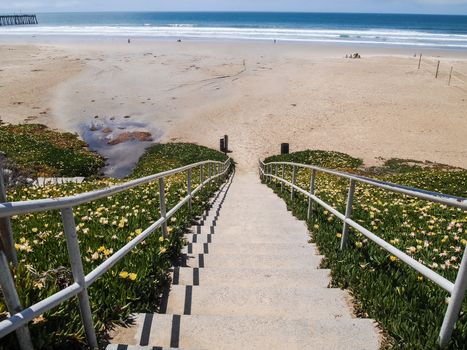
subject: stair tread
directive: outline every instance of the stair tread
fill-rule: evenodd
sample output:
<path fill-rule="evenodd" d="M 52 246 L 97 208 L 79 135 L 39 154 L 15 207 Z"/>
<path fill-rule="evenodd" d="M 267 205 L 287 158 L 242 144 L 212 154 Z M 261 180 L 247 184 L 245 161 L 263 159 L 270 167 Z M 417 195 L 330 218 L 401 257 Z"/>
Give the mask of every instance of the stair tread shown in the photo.
<path fill-rule="evenodd" d="M 154 314 L 150 328 L 149 339 L 149 345 L 156 346 L 168 346 L 186 348 L 217 349 L 301 349 L 310 347 L 324 349 L 379 349 L 379 335 L 375 328 L 372 320 L 366 319 L 342 319 L 326 320 L 304 319 L 283 319 L 270 317 L 244 316 L 221 316 Z M 140 315 L 137 319 L 141 320 L 132 328 L 138 329 L 135 334 L 141 334 L 142 322 L 144 315 Z M 135 342 L 139 337 L 135 336 Z"/>

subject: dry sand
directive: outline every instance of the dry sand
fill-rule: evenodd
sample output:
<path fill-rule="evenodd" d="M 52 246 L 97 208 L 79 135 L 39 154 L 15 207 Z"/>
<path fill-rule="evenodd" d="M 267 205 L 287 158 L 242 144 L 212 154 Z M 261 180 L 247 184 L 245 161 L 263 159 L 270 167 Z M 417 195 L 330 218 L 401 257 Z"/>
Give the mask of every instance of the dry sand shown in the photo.
<path fill-rule="evenodd" d="M 388 49 L 284 43 L 248 42 L 204 42 L 132 41 L 131 45 L 109 40 L 66 43 L 20 44 L 0 42 L 0 117 L 4 121 L 17 123 L 27 121 L 41 122 L 52 127 L 76 132 L 89 139 L 91 125 L 98 125 L 99 137 L 107 140 L 118 137 L 118 132 L 149 131 L 156 140 L 193 142 L 217 148 L 221 136 L 228 133 L 233 156 L 241 169 L 254 169 L 257 158 L 277 153 L 281 142 L 289 142 L 292 150 L 313 149 L 336 150 L 361 158 L 369 165 L 377 164 L 383 158 L 399 157 L 434 161 L 467 168 L 467 52 L 425 52 L 421 70 L 417 70 L 418 58 L 413 57 L 414 49 Z M 125 157 L 129 165 L 138 158 L 146 144 L 104 149 L 114 163 Z M 434 79 L 435 61 L 434 56 L 441 56 L 441 69 L 438 79 Z M 361 60 L 345 59 L 345 54 L 357 51 L 363 56 Z M 450 87 L 446 85 L 451 64 L 456 71 Z"/>

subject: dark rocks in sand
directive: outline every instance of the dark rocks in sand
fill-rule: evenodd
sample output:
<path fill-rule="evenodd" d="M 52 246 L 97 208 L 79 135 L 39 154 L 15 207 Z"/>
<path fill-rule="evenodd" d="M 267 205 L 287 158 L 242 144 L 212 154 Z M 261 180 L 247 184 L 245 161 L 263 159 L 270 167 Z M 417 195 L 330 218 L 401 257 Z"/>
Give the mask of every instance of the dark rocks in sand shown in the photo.
<path fill-rule="evenodd" d="M 108 144 L 111 145 L 116 145 L 122 143 L 131 141 L 135 141 L 146 142 L 153 141 L 151 133 L 147 132 L 137 131 L 133 132 L 126 132 L 122 133 L 119 135 L 114 139 L 109 141 Z"/>
<path fill-rule="evenodd" d="M 97 115 L 95 115 L 94 118 L 97 119 L 100 117 Z"/>
<path fill-rule="evenodd" d="M 93 123 L 90 128 L 89 130 L 93 132 L 99 130 L 99 127 L 97 126 Z"/>
<path fill-rule="evenodd" d="M 124 119 L 127 119 L 132 118 L 128 115 L 124 116 Z"/>
<path fill-rule="evenodd" d="M 115 117 L 111 117 L 110 119 L 111 121 L 115 120 Z"/>

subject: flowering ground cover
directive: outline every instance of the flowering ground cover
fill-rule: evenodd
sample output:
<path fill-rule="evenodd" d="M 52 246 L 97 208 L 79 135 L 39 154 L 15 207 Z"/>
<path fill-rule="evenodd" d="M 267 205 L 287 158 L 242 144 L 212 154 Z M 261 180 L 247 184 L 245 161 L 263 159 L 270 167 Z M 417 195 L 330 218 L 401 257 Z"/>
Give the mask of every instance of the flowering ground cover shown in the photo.
<path fill-rule="evenodd" d="M 349 289 L 354 298 L 356 315 L 373 318 L 380 323 L 386 335 L 384 347 L 398 349 L 436 349 L 438 335 L 446 309 L 449 294 L 422 276 L 351 228 L 348 247 L 343 252 L 339 249 L 342 227 L 341 221 L 317 204 L 313 216 L 308 224 L 312 237 L 325 257 L 321 267 L 332 269 L 332 286 Z M 390 192 L 368 185 L 357 183 L 353 206 L 352 219 L 454 283 L 467 241 L 467 215 L 465 211 Z M 467 198 L 467 171 L 427 162 L 417 162 L 400 160 L 389 160 L 382 168 L 362 169 L 362 161 L 341 153 L 318 151 L 305 151 L 287 155 L 269 157 L 266 161 L 289 161 L 337 169 L 400 184 Z M 318 172 L 315 194 L 344 214 L 349 181 Z M 306 220 L 308 198 L 296 193 L 294 202 L 290 202 L 290 191 L 285 186 L 282 193 L 280 184 L 273 182 L 269 185 L 287 201 L 288 206 L 298 218 Z M 467 301 L 464 300 L 462 311 L 450 345 L 454 349 L 463 349 L 467 343 Z M 297 174 L 297 184 L 308 192 L 311 174 L 309 170 L 299 170 Z M 291 181 L 291 169 L 287 168 L 285 172 L 287 179 Z"/>
<path fill-rule="evenodd" d="M 177 257 L 184 243 L 182 238 L 184 229 L 190 225 L 195 216 L 201 214 L 219 184 L 215 182 L 196 194 L 191 212 L 185 205 L 170 221 L 168 228 L 169 236 L 164 239 L 159 231 L 150 236 L 119 263 L 88 289 L 96 329 L 100 340 L 104 343 L 106 331 L 113 325 L 127 322 L 130 312 L 153 312 L 156 308 L 161 289 L 168 280 L 168 269 Z M 96 267 L 160 217 L 159 206 L 159 188 L 157 181 L 116 195 L 74 208 L 76 224 L 85 273 Z M 14 272 L 23 306 L 31 305 L 71 284 L 72 278 L 60 214 L 55 211 L 12 217 L 12 223 L 20 265 Z M 36 318 L 30 327 L 36 349 L 64 349 L 83 348 L 85 337 L 76 299 L 75 298 Z M 136 168 L 133 177 L 138 177 L 208 159 L 226 160 L 225 155 L 201 146 L 186 144 L 168 144 L 151 147 Z M 118 180 L 100 179 L 77 184 L 55 185 L 41 188 L 27 187 L 16 188 L 7 193 L 10 201 L 68 196 L 116 184 Z M 166 178 L 165 188 L 168 211 L 187 194 L 187 174 L 183 173 Z M 14 336 L 8 336 L 0 341 L 0 349 L 12 349 L 16 347 Z M 200 184 L 199 170 L 192 173 L 192 189 Z M 0 319 L 7 316 L 5 305 L 0 297 Z"/>
<path fill-rule="evenodd" d="M 32 177 L 39 176 L 65 176 L 67 177 L 96 175 L 104 164 L 104 159 L 96 153 L 89 151 L 85 142 L 81 141 L 75 134 L 58 132 L 50 129 L 43 125 L 37 124 L 5 125 L 0 125 L 0 151 L 5 153 L 7 157 L 13 164 Z"/>

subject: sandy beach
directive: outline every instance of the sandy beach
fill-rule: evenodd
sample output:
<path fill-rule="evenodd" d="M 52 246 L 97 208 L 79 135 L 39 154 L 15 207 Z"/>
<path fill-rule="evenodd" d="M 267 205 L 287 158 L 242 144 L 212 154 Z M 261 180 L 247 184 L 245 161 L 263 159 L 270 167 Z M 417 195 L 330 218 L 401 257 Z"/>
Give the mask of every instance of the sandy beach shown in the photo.
<path fill-rule="evenodd" d="M 379 164 L 382 158 L 398 157 L 433 161 L 467 168 L 467 148 L 465 144 L 467 133 L 467 52 L 424 50 L 421 70 L 414 54 L 420 50 L 409 48 L 383 48 L 272 42 L 235 42 L 134 40 L 130 45 L 121 39 L 69 41 L 61 40 L 43 42 L 0 40 L 0 119 L 10 123 L 37 122 L 62 130 L 77 132 L 115 164 L 123 160 L 120 170 L 107 169 L 109 175 L 127 171 L 150 142 L 180 141 L 197 143 L 217 148 L 221 136 L 228 133 L 233 156 L 241 170 L 253 170 L 258 158 L 279 152 L 281 142 L 290 142 L 291 151 L 317 149 L 341 151 L 363 159 L 367 165 Z M 115 144 L 123 132 L 131 139 L 137 139 L 140 131 L 150 133 L 145 142 L 132 141 Z M 345 54 L 360 52 L 362 59 L 346 59 Z M 441 62 L 438 79 L 434 77 L 438 58 Z M 454 66 L 454 75 L 448 87 L 450 66 Z"/>

